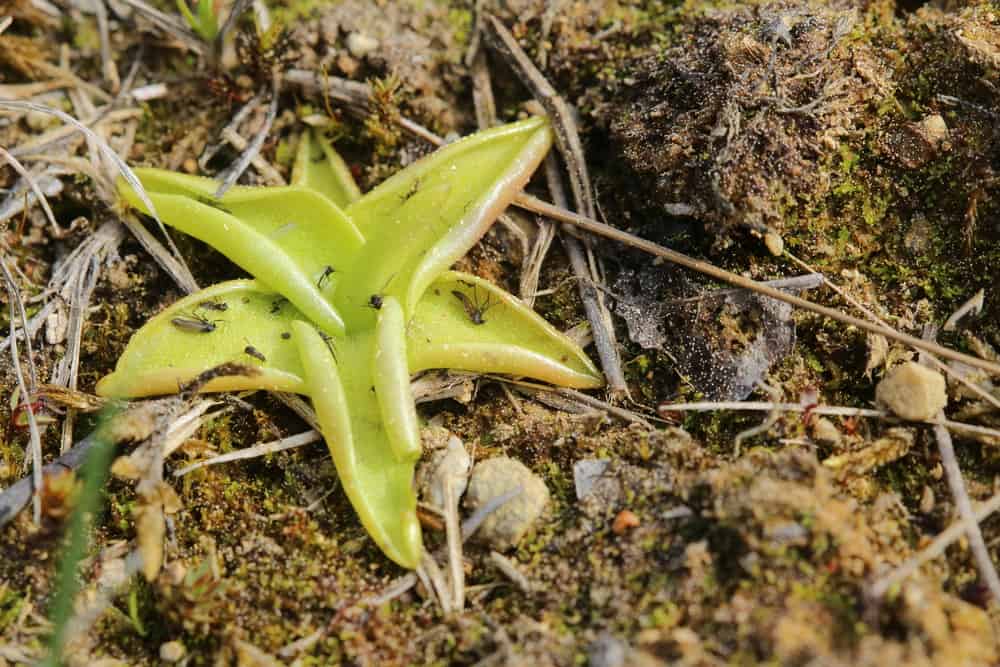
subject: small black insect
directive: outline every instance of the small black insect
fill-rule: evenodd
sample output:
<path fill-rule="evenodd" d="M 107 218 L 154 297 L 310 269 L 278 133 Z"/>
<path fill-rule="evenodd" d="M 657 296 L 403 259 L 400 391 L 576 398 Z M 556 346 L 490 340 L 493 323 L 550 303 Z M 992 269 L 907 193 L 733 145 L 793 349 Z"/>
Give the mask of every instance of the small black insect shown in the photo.
<path fill-rule="evenodd" d="M 380 310 L 383 304 L 383 296 L 379 294 L 373 294 L 370 298 L 367 305 L 373 309 Z"/>
<path fill-rule="evenodd" d="M 208 320 L 205 316 L 195 313 L 190 316 L 176 316 L 171 319 L 171 323 L 179 329 L 190 332 L 199 333 L 209 333 L 214 331 L 217 327 L 218 320 Z"/>
<path fill-rule="evenodd" d="M 335 362 L 337 359 L 336 348 L 332 337 L 325 333 L 320 330 L 318 333 L 326 345 Z"/>
<path fill-rule="evenodd" d="M 266 362 L 266 358 L 264 354 L 263 354 L 252 345 L 248 345 L 244 348 L 244 352 L 248 355 L 262 362 Z"/>
<path fill-rule="evenodd" d="M 291 338 L 291 333 L 289 332 L 284 332 L 280 335 L 282 339 L 287 340 Z"/>
<path fill-rule="evenodd" d="M 228 304 L 224 302 L 211 299 L 209 300 L 203 301 L 196 305 L 196 309 L 201 308 L 221 312 L 228 310 Z"/>
<path fill-rule="evenodd" d="M 334 267 L 327 265 L 324 269 L 323 273 L 317 281 L 317 288 L 322 289 L 324 282 L 328 281 L 330 277 L 335 271 Z"/>
<path fill-rule="evenodd" d="M 467 294 L 457 290 L 452 290 L 452 295 L 460 301 L 466 313 L 473 324 L 478 325 L 482 325 L 486 323 L 485 314 L 488 310 L 499 303 L 499 301 L 492 301 L 488 293 L 484 300 L 479 300 L 478 290 L 473 285 L 473 297 L 470 298 Z"/>
<path fill-rule="evenodd" d="M 417 178 L 405 193 L 400 196 L 401 203 L 408 201 L 411 198 L 418 192 L 421 178 Z"/>
<path fill-rule="evenodd" d="M 285 303 L 287 303 L 288 299 L 284 297 L 279 297 L 271 303 L 270 314 L 277 314 L 281 309 Z"/>

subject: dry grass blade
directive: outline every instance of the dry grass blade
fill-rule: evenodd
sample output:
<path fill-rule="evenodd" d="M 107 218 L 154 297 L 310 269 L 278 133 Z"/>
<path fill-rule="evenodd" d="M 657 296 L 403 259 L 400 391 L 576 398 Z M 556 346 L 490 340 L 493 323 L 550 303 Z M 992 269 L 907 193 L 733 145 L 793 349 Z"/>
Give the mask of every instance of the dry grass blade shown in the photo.
<path fill-rule="evenodd" d="M 557 147 L 565 160 L 577 206 L 581 213 L 591 218 L 595 217 L 594 201 L 582 145 L 570 110 L 564 101 L 522 50 L 507 28 L 494 16 L 485 14 L 484 24 L 491 46 L 501 54 L 551 117 L 555 131 Z"/>
<path fill-rule="evenodd" d="M 102 75 L 114 93 L 120 89 L 120 82 L 116 65 L 111 54 L 110 35 L 109 24 L 106 4 L 101 1 L 94 3 L 95 12 L 97 17 L 98 29 L 100 41 L 100 52 L 102 63 Z"/>
<path fill-rule="evenodd" d="M 123 3 L 131 7 L 164 32 L 175 38 L 191 51 L 200 54 L 204 53 L 205 45 L 200 38 L 179 19 L 160 11 L 140 0 L 122 0 Z"/>
<path fill-rule="evenodd" d="M 47 288 L 69 307 L 69 315 L 65 330 L 66 350 L 55 371 L 52 383 L 72 391 L 77 389 L 79 362 L 84 322 L 100 272 L 101 265 L 108 256 L 115 251 L 124 239 L 124 228 L 116 222 L 110 221 L 105 223 L 71 252 L 69 256 L 54 270 Z M 71 445 L 75 414 L 75 410 L 69 410 L 63 423 L 61 452 L 67 451 Z M 56 332 L 54 340 L 62 340 L 63 334 Z"/>
<path fill-rule="evenodd" d="M 936 343 L 898 332 L 887 327 L 851 316 L 832 308 L 826 307 L 725 270 L 615 228 L 600 222 L 558 207 L 527 194 L 521 194 L 515 200 L 516 204 L 527 209 L 576 226 L 589 232 L 633 247 L 676 264 L 738 287 L 744 288 L 872 333 L 876 333 L 938 356 L 962 362 L 1000 377 L 1000 364 L 952 350 Z"/>
<path fill-rule="evenodd" d="M 899 585 L 926 563 L 944 554 L 948 546 L 960 539 L 962 535 L 966 533 L 966 523 L 964 519 L 959 519 L 942 532 L 926 547 L 891 572 L 873 582 L 868 590 L 868 597 L 876 599 L 881 598 L 888 592 Z M 981 522 L 1000 509 L 1000 494 L 996 494 L 976 509 L 973 516 L 976 522 Z"/>
<path fill-rule="evenodd" d="M 15 328 L 15 323 L 19 314 L 23 329 L 27 332 L 27 319 L 23 303 L 17 286 L 7 267 L 5 258 L 0 256 L 0 265 L 7 288 L 9 304 L 10 326 L 9 344 L 21 400 L 25 403 L 30 437 L 30 448 L 32 463 L 32 473 L 33 489 L 42 489 L 42 456 L 40 435 L 32 404 L 32 394 L 37 383 L 37 376 L 32 358 L 33 356 L 30 344 L 30 337 L 25 337 L 30 373 L 30 386 L 26 383 L 22 372 Z M 36 525 L 40 524 L 41 516 L 41 496 L 37 493 L 33 493 L 33 518 Z"/>
<path fill-rule="evenodd" d="M 554 224 L 540 216 L 536 216 L 536 221 L 538 228 L 534 244 L 525 263 L 525 268 L 522 272 L 519 288 L 521 297 L 529 306 L 533 306 L 538 293 L 538 287 L 541 269 L 555 236 L 556 230 Z M 558 165 L 555 156 L 551 153 L 545 157 L 544 166 L 548 181 L 552 182 L 558 179 Z"/>
<path fill-rule="evenodd" d="M 724 410 L 809 413 L 818 415 L 888 419 L 898 419 L 888 412 L 876 409 L 790 403 L 756 402 L 752 401 L 736 402 L 717 402 L 663 403 L 657 409 L 663 415 L 668 415 L 673 412 L 700 412 Z M 945 419 L 913 423 L 932 425 L 940 425 L 955 433 L 1000 439 L 1000 430 L 984 426 Z"/>
<path fill-rule="evenodd" d="M 0 100 L 0 107 L 21 111 L 33 111 L 54 116 L 83 134 L 115 168 L 118 172 L 135 191 L 143 204 L 157 223 L 161 232 L 166 239 L 176 262 L 173 271 L 164 266 L 181 287 L 191 294 L 199 288 L 182 257 L 155 211 L 155 207 L 141 183 L 122 158 L 98 135 L 91 129 L 72 116 L 58 109 L 31 102 L 8 100 Z"/>
<path fill-rule="evenodd" d="M 263 125 L 250 143 L 232 166 L 227 169 L 217 190 L 213 196 L 217 199 L 221 198 L 225 193 L 238 179 L 258 154 L 269 133 L 277 114 L 280 84 L 278 74 L 275 74 L 272 80 L 272 96 Z"/>
<path fill-rule="evenodd" d="M 252 0 L 237 0 L 233 4 L 231 9 L 225 20 L 221 26 L 213 42 L 213 46 L 212 51 L 215 58 L 219 58 L 222 54 L 226 39 L 229 34 L 236 24 L 239 18 L 249 9 L 252 4 Z"/>
<path fill-rule="evenodd" d="M 265 443 L 259 443 L 247 448 L 225 454 L 192 464 L 174 472 L 174 477 L 180 477 L 199 469 L 209 466 L 239 460 L 254 458 L 314 443 L 322 439 L 321 434 L 313 429 L 296 435 Z"/>
<path fill-rule="evenodd" d="M 39 186 L 34 177 L 26 170 L 22 164 L 5 149 L 0 146 L 0 155 L 19 175 L 28 185 L 35 197 L 42 207 L 47 218 L 52 228 L 53 235 L 57 238 L 62 238 L 64 234 L 63 230 L 59 228 L 53 212 L 43 191 Z"/>
<path fill-rule="evenodd" d="M 995 601 L 1000 603 L 1000 580 L 987 548 L 969 498 L 953 446 L 950 434 L 943 425 L 935 425 L 934 431 L 947 481 L 966 532 L 975 559 L 981 582 L 987 586 Z"/>

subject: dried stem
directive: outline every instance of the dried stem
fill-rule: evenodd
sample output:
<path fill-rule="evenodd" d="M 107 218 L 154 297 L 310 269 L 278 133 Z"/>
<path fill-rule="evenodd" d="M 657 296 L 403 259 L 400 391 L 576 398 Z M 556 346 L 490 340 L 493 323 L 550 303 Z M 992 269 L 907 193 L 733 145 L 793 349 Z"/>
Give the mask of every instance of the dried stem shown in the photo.
<path fill-rule="evenodd" d="M 216 199 L 221 198 L 225 193 L 239 178 L 259 152 L 270 131 L 277 114 L 280 85 L 279 75 L 275 73 L 272 78 L 272 96 L 263 125 L 247 147 L 232 166 L 227 169 L 217 190 L 214 195 Z"/>
<path fill-rule="evenodd" d="M 947 375 L 967 388 L 975 394 L 1000 410 L 1000 400 L 965 377 L 956 372 L 949 366 L 938 359 L 928 351 L 925 355 L 926 361 Z M 893 328 L 863 304 L 833 282 L 826 278 L 825 283 L 836 293 L 846 301 L 867 316 L 870 320 L 888 328 Z M 976 297 L 973 297 L 949 318 L 945 325 L 945 330 L 948 330 L 948 322 L 953 324 L 965 314 L 976 307 Z M 809 264 L 786 251 L 785 254 L 796 264 L 811 271 L 816 271 Z M 978 293 L 979 301 L 979 307 L 981 308 L 983 290 Z"/>
<path fill-rule="evenodd" d="M 768 286 L 667 248 L 597 221 L 550 204 L 530 195 L 523 193 L 516 198 L 514 203 L 528 210 L 548 216 L 555 220 L 572 224 L 591 233 L 634 247 L 650 254 L 738 287 L 744 288 L 872 333 L 880 334 L 886 337 L 945 358 L 959 361 L 1000 377 L 1000 364 L 958 352 L 929 341 L 895 331 L 888 327 L 857 318 Z"/>
<path fill-rule="evenodd" d="M 944 426 L 936 425 L 933 429 L 938 446 L 947 481 L 966 532 L 974 556 L 981 580 L 988 588 L 995 601 L 1000 602 L 1000 579 L 990 557 L 971 503 L 954 450 L 950 434 Z M 939 413 L 939 418 L 943 418 L 943 413 Z"/>
<path fill-rule="evenodd" d="M 899 585 L 926 563 L 944 554 L 948 546 L 957 541 L 966 531 L 966 523 L 963 519 L 959 519 L 942 532 L 926 547 L 891 572 L 872 583 L 868 590 L 869 598 L 880 598 L 892 589 Z M 981 522 L 1000 509 L 1000 494 L 996 494 L 975 510 L 974 518 L 975 522 Z"/>

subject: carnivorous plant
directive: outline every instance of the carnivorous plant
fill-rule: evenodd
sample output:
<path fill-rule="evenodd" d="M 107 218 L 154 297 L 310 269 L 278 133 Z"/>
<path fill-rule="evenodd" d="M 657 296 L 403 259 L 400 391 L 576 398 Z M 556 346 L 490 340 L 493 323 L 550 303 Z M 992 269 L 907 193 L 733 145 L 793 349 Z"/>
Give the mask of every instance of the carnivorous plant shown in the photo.
<path fill-rule="evenodd" d="M 205 370 L 233 360 L 255 368 L 255 373 L 213 378 L 203 391 L 262 389 L 301 393 L 310 397 L 345 491 L 368 532 L 388 557 L 406 568 L 416 568 L 423 550 L 413 487 L 414 466 L 421 452 L 418 417 L 410 387 L 410 375 L 426 369 L 441 368 L 525 376 L 564 386 L 590 388 L 602 385 L 601 375 L 582 350 L 516 298 L 482 278 L 448 270 L 480 238 L 528 179 L 551 146 L 551 132 L 545 119 L 535 118 L 474 134 L 421 159 L 362 196 L 341 159 L 322 137 L 302 136 L 290 187 L 235 187 L 216 200 L 214 180 L 154 169 L 135 170 L 159 216 L 168 224 L 210 244 L 256 278 L 218 283 L 178 301 L 148 321 L 132 338 L 113 373 L 99 381 L 97 392 L 104 396 L 136 397 L 170 393 Z M 131 205 L 146 211 L 135 192 L 122 182 L 120 192 Z"/>

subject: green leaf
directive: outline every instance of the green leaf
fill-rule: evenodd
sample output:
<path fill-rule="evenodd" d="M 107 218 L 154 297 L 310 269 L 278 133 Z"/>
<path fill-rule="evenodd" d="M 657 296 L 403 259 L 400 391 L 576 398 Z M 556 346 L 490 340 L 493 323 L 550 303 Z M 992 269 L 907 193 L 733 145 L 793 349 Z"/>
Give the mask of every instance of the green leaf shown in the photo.
<path fill-rule="evenodd" d="M 135 333 L 117 363 L 115 372 L 101 379 L 95 388 L 98 395 L 130 398 L 175 393 L 182 384 L 189 382 L 204 371 L 225 362 L 237 362 L 258 369 L 255 375 L 214 378 L 203 387 L 204 392 L 255 389 L 304 393 L 303 371 L 291 329 L 291 321 L 305 317 L 279 294 L 265 290 L 255 280 L 237 280 L 214 285 L 182 299 L 151 319 Z M 214 328 L 208 331 L 206 326 L 197 327 L 198 318 L 205 318 Z M 264 362 L 246 352 L 248 346 L 266 358 Z M 174 321 L 179 318 L 187 324 L 180 326 Z"/>
<path fill-rule="evenodd" d="M 433 368 L 444 368 L 529 377 L 559 385 L 581 388 L 603 387 L 603 377 L 581 348 L 511 294 L 476 276 L 455 272 L 447 272 L 438 278 L 423 296 L 408 327 L 410 372 Z"/>
<path fill-rule="evenodd" d="M 338 207 L 345 208 L 362 197 L 361 193 L 352 176 L 349 168 L 344 161 L 321 132 L 308 130 L 302 133 L 291 178 L 292 185 L 310 189 L 325 196 Z"/>
<path fill-rule="evenodd" d="M 295 321 L 293 327 L 305 373 L 306 384 L 343 487 L 365 528 L 387 556 L 404 567 L 412 569 L 417 567 L 423 550 L 420 527 L 416 514 L 416 496 L 412 486 L 416 455 L 401 459 L 396 456 L 374 388 L 373 365 L 377 347 L 377 337 L 370 329 L 336 341 L 336 359 L 318 332 L 306 322 Z"/>
<path fill-rule="evenodd" d="M 271 288 L 278 290 L 328 333 L 344 333 L 344 322 L 330 301 L 346 265 L 350 264 L 365 240 L 343 212 L 324 197 L 308 189 L 295 187 L 265 188 L 234 187 L 218 201 L 212 196 L 217 185 L 213 180 L 153 169 L 137 169 L 136 173 L 163 221 L 211 245 Z M 148 213 L 133 190 L 120 180 L 120 190 L 129 203 Z"/>
<path fill-rule="evenodd" d="M 478 133 L 442 148 L 389 179 L 350 206 L 346 212 L 367 239 L 349 272 L 353 279 L 338 286 L 335 303 L 350 327 L 365 327 L 374 322 L 375 314 L 369 303 L 373 295 L 393 295 L 400 299 L 405 314 L 409 316 L 429 284 L 472 247 L 527 181 L 551 145 L 551 131 L 543 118 L 532 119 Z"/>

